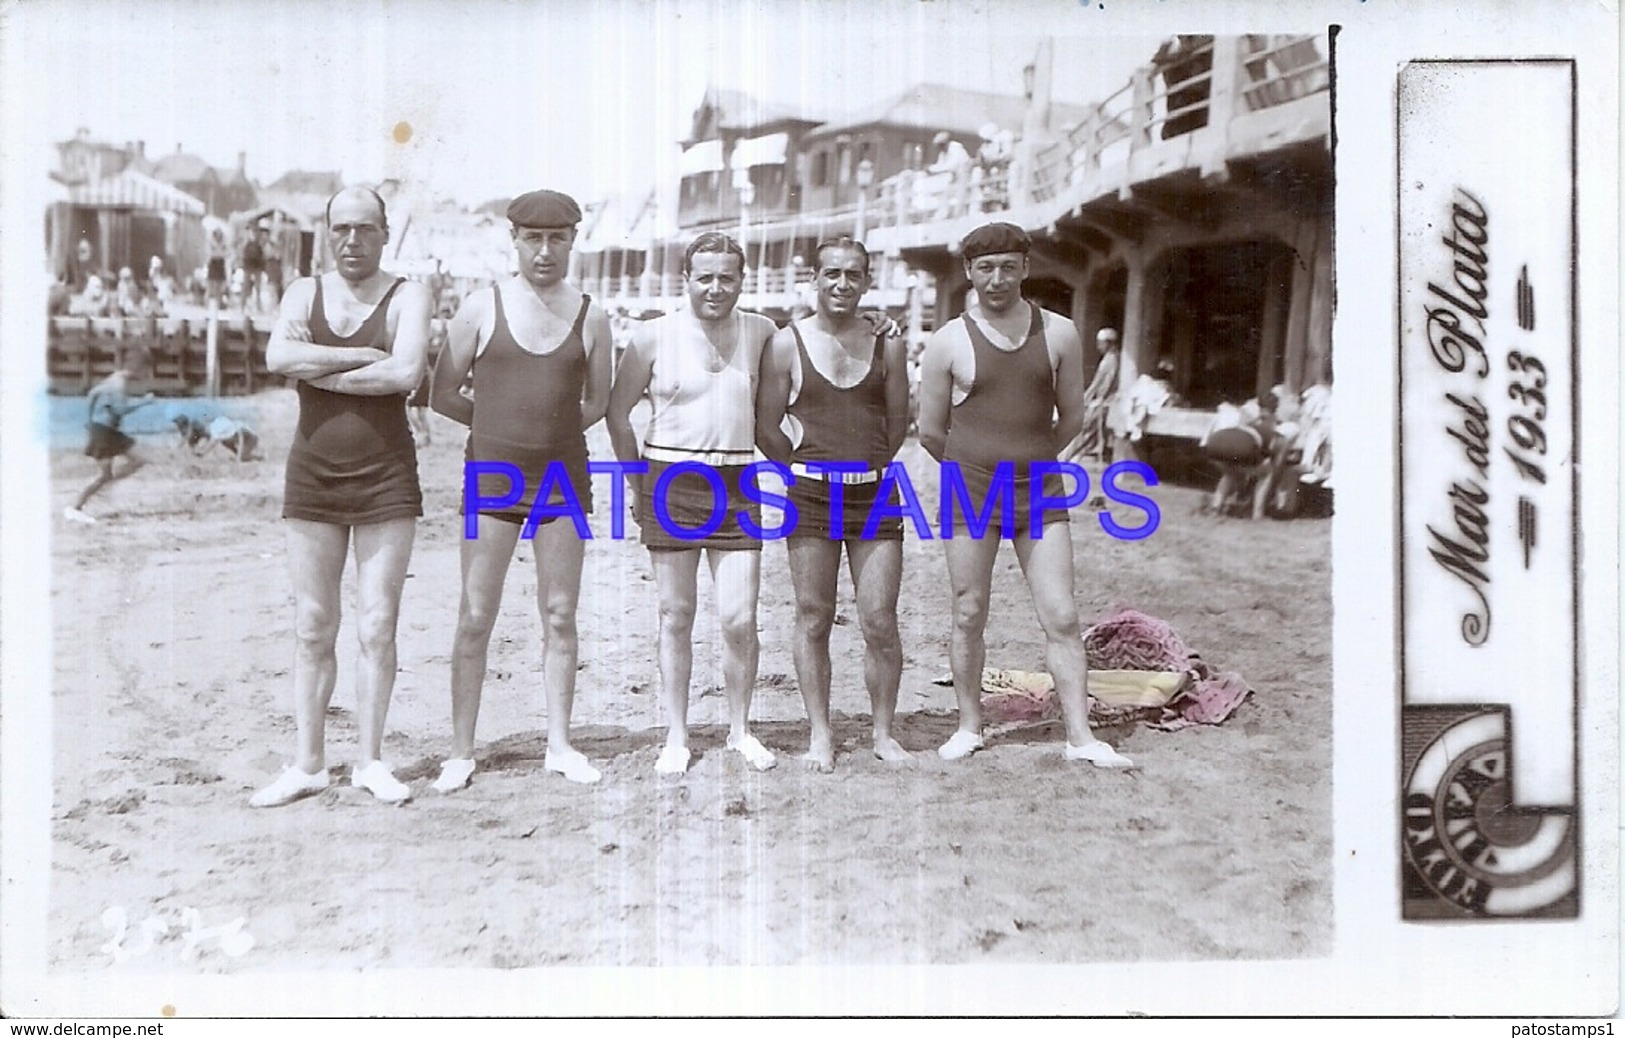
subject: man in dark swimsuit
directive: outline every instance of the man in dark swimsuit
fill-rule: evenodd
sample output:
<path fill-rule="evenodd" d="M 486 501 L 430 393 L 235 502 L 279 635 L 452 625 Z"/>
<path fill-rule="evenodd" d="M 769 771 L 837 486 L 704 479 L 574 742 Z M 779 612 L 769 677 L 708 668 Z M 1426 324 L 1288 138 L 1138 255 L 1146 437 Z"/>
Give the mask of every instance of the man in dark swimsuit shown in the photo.
<path fill-rule="evenodd" d="M 1046 512 L 1040 539 L 1030 530 L 1028 467 L 1031 462 L 1056 461 L 1058 448 L 1081 432 L 1083 390 L 1081 341 L 1071 322 L 1025 301 L 1020 288 L 1028 272 L 1030 242 L 1024 230 L 1007 223 L 990 223 L 974 230 L 961 242 L 965 269 L 977 299 L 964 313 L 933 333 L 924 351 L 919 422 L 921 445 L 940 462 L 956 464 L 976 508 L 981 508 L 993 484 L 996 465 L 1013 462 L 1016 479 L 1010 536 L 1047 639 L 1046 662 L 1060 698 L 1067 729 L 1066 759 L 1090 761 L 1100 767 L 1129 767 L 1132 763 L 1094 736 L 1087 721 L 1087 668 L 1073 593 L 1073 557 L 1066 511 Z M 944 543 L 953 598 L 951 661 L 959 715 L 958 731 L 937 751 L 946 760 L 960 759 L 982 748 L 980 701 L 992 568 L 1000 542 L 1001 504 L 984 536 L 970 536 L 960 523 Z M 943 495 L 950 493 L 945 465 Z"/>
<path fill-rule="evenodd" d="M 327 788 L 324 718 L 335 684 L 341 581 L 352 538 L 355 550 L 358 602 L 357 716 L 362 752 L 349 780 L 386 803 L 409 800 L 410 792 L 380 759 L 384 722 L 396 672 L 396 628 L 400 601 L 421 504 L 414 447 L 404 400 L 424 374 L 431 300 L 424 287 L 379 269 L 389 229 L 383 201 L 371 190 L 350 187 L 333 196 L 327 207 L 328 234 L 338 270 L 290 285 L 266 351 L 270 371 L 298 380 L 299 420 L 287 465 L 284 504 L 296 598 L 295 716 L 298 733 L 297 760 L 275 781 L 252 797 L 252 806 L 278 806 Z"/>
<path fill-rule="evenodd" d="M 518 197 L 507 209 L 520 272 L 491 289 L 469 295 L 452 320 L 432 381 L 431 402 L 436 411 L 471 428 L 467 461 L 511 463 L 525 480 L 521 500 L 507 508 L 480 508 L 461 546 L 463 589 L 452 659 L 453 747 L 433 788 L 446 793 L 466 786 L 474 770 L 474 736 L 490 640 L 509 564 L 520 536 L 533 537 L 539 605 L 544 626 L 543 677 L 548 712 L 548 744 L 543 767 L 578 783 L 598 782 L 601 773 L 570 744 L 569 729 L 577 666 L 577 612 L 585 544 L 574 523 L 557 516 L 529 519 L 552 462 L 568 477 L 569 491 L 584 514 L 592 508 L 584 431 L 603 418 L 610 388 L 613 342 L 607 314 L 565 278 L 581 212 L 575 200 L 556 191 L 536 191 Z M 479 480 L 480 500 L 500 500 L 509 488 L 500 474 Z M 541 504 L 564 506 L 566 489 L 554 483 Z M 473 400 L 459 391 L 472 367 Z"/>
<path fill-rule="evenodd" d="M 865 642 L 865 676 L 871 702 L 874 755 L 886 761 L 908 761 L 912 756 L 890 735 L 902 663 L 896 611 L 902 568 L 901 517 L 891 516 L 866 537 L 866 525 L 884 469 L 903 443 L 909 420 L 909 389 L 906 350 L 902 338 L 877 335 L 870 323 L 859 318 L 858 306 L 870 283 L 870 259 L 862 244 L 848 238 L 820 244 L 815 251 L 816 311 L 777 332 L 764 359 L 757 401 L 757 443 L 766 457 L 790 465 L 794 479 L 787 495 L 797 511 L 796 525 L 786 540 L 797 608 L 793 655 L 811 730 L 806 760 L 823 772 L 833 769 L 834 751 L 830 719 L 830 635 L 835 613 L 839 567 L 844 543 Z M 832 494 L 841 494 L 841 530 L 832 529 Z M 781 427 L 787 412 L 800 428 L 795 445 Z M 839 473 L 826 470 L 819 463 L 848 463 Z"/>

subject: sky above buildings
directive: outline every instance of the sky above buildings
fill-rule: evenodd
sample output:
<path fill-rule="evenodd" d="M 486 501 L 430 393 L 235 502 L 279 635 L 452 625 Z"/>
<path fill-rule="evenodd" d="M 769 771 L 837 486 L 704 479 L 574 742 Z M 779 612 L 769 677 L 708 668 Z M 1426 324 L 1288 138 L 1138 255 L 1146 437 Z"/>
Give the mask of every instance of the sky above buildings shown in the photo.
<path fill-rule="evenodd" d="M 10 55 L 23 52 L 27 105 L 6 104 L 11 141 L 41 155 L 82 126 L 100 141 L 144 141 L 150 159 L 180 148 L 226 167 L 245 151 L 248 175 L 266 183 L 288 169 L 339 169 L 348 180 L 410 179 L 471 205 L 546 184 L 588 199 L 645 193 L 655 183 L 674 183 L 677 147 L 708 84 L 737 89 L 823 117 L 845 116 L 924 81 L 1018 95 L 1041 34 L 1054 35 L 1056 99 L 1083 102 L 1103 98 L 1148 60 L 1164 27 L 1093 19 L 1069 1 L 980 3 L 945 0 L 878 0 L 864 5 L 814 0 L 720 0 L 437 4 L 404 0 L 384 3 L 242 2 L 56 0 L 4 8 L 0 25 Z"/>

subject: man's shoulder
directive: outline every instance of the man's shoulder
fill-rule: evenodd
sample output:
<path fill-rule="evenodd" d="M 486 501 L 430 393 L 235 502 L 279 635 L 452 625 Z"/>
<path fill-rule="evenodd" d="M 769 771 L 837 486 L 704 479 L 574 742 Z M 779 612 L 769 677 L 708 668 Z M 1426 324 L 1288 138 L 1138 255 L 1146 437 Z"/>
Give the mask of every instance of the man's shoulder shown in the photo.
<path fill-rule="evenodd" d="M 419 281 L 407 278 L 403 278 L 399 275 L 388 275 L 393 279 L 399 279 L 394 298 L 395 301 L 404 304 L 421 304 L 428 305 L 433 301 L 427 285 Z"/>
<path fill-rule="evenodd" d="M 646 351 L 653 348 L 654 344 L 678 334 L 677 312 L 673 312 L 636 323 L 631 330 L 630 341 L 633 346 Z"/>
<path fill-rule="evenodd" d="M 1037 310 L 1040 315 L 1046 332 L 1055 329 L 1062 330 L 1076 337 L 1076 329 L 1070 317 L 1037 305 Z"/>
<path fill-rule="evenodd" d="M 778 326 L 772 319 L 762 314 L 751 311 L 736 310 L 741 322 L 741 328 L 747 332 L 760 334 L 764 338 L 778 331 Z"/>
<path fill-rule="evenodd" d="M 776 348 L 793 348 L 797 334 L 797 321 L 789 321 L 781 328 L 776 326 L 771 341 Z"/>
<path fill-rule="evenodd" d="M 591 322 L 610 322 L 610 315 L 601 303 L 586 292 L 573 284 L 571 288 L 578 293 L 580 300 L 586 304 L 587 312 L 586 319 Z M 582 303 L 578 301 L 575 305 L 579 307 Z"/>
<path fill-rule="evenodd" d="M 927 340 L 927 345 L 935 344 L 950 344 L 969 341 L 965 315 L 962 314 L 951 319 L 933 331 Z"/>
<path fill-rule="evenodd" d="M 290 283 L 283 293 L 284 305 L 292 304 L 302 306 L 308 311 L 313 301 L 320 275 L 315 276 L 301 276 Z"/>
<path fill-rule="evenodd" d="M 672 311 L 638 323 L 633 330 L 635 336 L 640 334 L 647 339 L 651 339 L 671 334 L 682 326 L 684 314 L 682 311 Z"/>
<path fill-rule="evenodd" d="M 1081 339 L 1070 317 L 1042 308 L 1038 307 L 1046 340 L 1058 347 L 1066 349 L 1081 348 Z"/>
<path fill-rule="evenodd" d="M 464 296 L 457 306 L 455 316 L 469 316 L 486 313 L 493 309 L 495 299 L 505 282 L 498 282 L 472 289 Z"/>

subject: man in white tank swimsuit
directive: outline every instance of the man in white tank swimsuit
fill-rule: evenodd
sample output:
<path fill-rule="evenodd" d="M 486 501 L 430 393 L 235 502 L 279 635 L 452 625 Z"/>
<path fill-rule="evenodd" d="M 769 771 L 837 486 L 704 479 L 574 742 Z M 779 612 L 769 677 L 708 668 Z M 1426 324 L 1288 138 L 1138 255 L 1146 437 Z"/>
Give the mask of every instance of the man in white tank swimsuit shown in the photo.
<path fill-rule="evenodd" d="M 689 307 L 638 326 L 616 372 L 605 421 L 616 456 L 621 462 L 647 461 L 648 473 L 629 477 L 643 543 L 650 551 L 659 602 L 658 660 L 669 733 L 656 767 L 661 774 L 685 773 L 690 760 L 687 719 L 698 564 L 703 550 L 715 583 L 724 652 L 724 681 L 729 713 L 728 745 L 760 771 L 774 767 L 775 757 L 749 732 L 748 715 L 758 664 L 756 613 L 760 573 L 759 507 L 741 494 L 740 476 L 755 459 L 755 392 L 761 355 L 777 329 L 768 317 L 734 310 L 743 288 L 744 254 L 737 241 L 713 231 L 699 236 L 686 251 L 683 267 Z M 629 414 L 646 392 L 653 407 L 641 450 Z M 741 511 L 759 528 L 753 533 L 738 520 Z"/>

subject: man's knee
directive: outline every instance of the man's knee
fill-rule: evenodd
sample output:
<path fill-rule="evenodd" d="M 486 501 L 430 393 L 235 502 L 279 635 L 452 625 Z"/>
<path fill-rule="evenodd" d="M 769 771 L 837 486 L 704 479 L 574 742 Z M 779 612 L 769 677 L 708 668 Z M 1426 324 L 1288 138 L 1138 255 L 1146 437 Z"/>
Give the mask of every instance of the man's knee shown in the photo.
<path fill-rule="evenodd" d="M 482 646 L 487 643 L 494 627 L 497 613 L 496 609 L 485 604 L 475 604 L 465 599 L 460 608 L 458 625 L 456 634 L 460 647 L 473 647 Z"/>
<path fill-rule="evenodd" d="M 564 595 L 552 596 L 541 608 L 543 624 L 549 639 L 576 637 L 577 630 L 577 606 L 574 600 Z"/>
<path fill-rule="evenodd" d="M 796 607 L 795 622 L 797 631 L 805 638 L 818 642 L 826 641 L 829 637 L 833 624 L 835 612 L 834 604 L 829 602 L 798 599 Z"/>
<path fill-rule="evenodd" d="M 755 643 L 757 638 L 757 625 L 754 610 L 736 606 L 724 606 L 719 613 L 719 627 L 724 640 L 730 644 L 737 646 L 749 645 Z"/>
<path fill-rule="evenodd" d="M 295 633 L 299 650 L 305 654 L 316 655 L 331 653 L 335 645 L 340 623 L 340 615 L 338 609 L 316 604 L 303 604 L 296 610 Z"/>
<path fill-rule="evenodd" d="M 1075 608 L 1063 608 L 1058 605 L 1050 609 L 1041 611 L 1040 620 L 1048 641 L 1064 643 L 1081 642 L 1081 626 Z"/>
<path fill-rule="evenodd" d="M 359 620 L 359 644 L 362 655 L 370 659 L 381 658 L 395 649 L 397 622 L 397 610 L 377 608 L 365 611 Z"/>
<path fill-rule="evenodd" d="M 873 650 L 894 651 L 900 648 L 898 625 L 895 610 L 882 607 L 875 607 L 867 609 L 860 608 L 860 629 L 867 646 Z"/>
<path fill-rule="evenodd" d="M 662 630 L 673 633 L 686 633 L 692 630 L 695 617 L 695 606 L 692 601 L 682 600 L 664 600 L 659 603 L 658 610 L 659 623 Z"/>
<path fill-rule="evenodd" d="M 979 633 L 984 630 L 988 615 L 988 593 L 979 589 L 962 589 L 954 593 L 953 612 L 955 626 L 962 631 Z"/>

